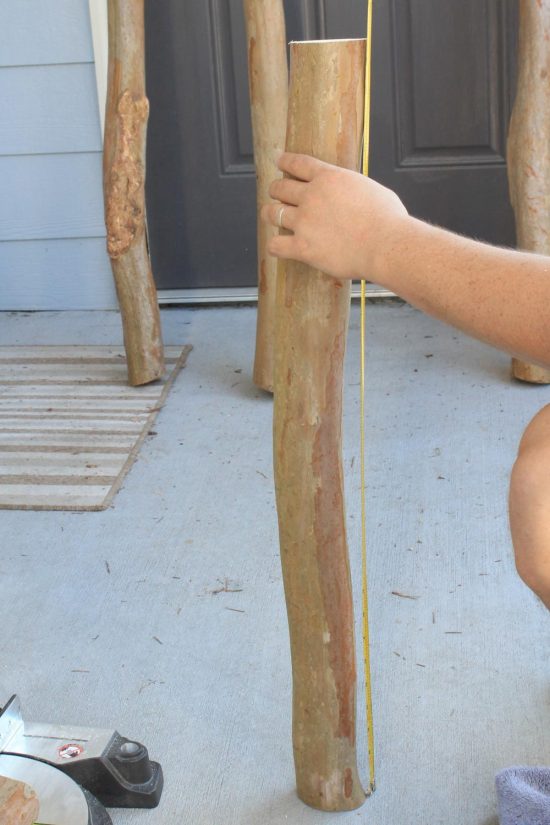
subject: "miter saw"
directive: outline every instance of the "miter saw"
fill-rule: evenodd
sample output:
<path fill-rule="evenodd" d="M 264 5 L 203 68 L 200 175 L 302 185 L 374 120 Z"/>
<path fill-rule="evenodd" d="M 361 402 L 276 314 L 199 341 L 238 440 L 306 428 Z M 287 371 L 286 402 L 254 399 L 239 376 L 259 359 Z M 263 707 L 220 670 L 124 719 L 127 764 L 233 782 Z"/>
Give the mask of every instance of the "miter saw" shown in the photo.
<path fill-rule="evenodd" d="M 13 696 L 0 711 L 0 775 L 27 783 L 36 791 L 40 804 L 38 823 L 42 825 L 113 825 L 105 807 L 138 808 L 155 808 L 159 803 L 163 786 L 162 766 L 149 760 L 147 749 L 140 743 L 124 738 L 117 731 L 24 722 L 19 697 Z"/>

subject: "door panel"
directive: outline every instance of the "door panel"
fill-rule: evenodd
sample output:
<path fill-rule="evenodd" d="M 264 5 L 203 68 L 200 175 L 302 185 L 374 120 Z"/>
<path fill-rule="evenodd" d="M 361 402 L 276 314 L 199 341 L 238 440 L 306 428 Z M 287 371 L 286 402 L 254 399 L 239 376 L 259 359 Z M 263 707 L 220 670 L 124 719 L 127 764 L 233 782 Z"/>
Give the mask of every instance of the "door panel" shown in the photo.
<path fill-rule="evenodd" d="M 411 213 L 459 231 L 498 243 L 513 244 L 513 215 L 508 202 L 505 163 L 505 136 L 509 117 L 515 53 L 515 0 L 374 0 L 373 91 L 371 175 L 400 193 Z M 146 3 L 148 93 L 151 103 L 148 149 L 147 203 L 151 251 L 158 287 L 172 289 L 249 286 L 256 283 L 255 183 L 248 95 L 246 41 L 241 0 L 159 0 Z M 285 0 L 289 40 L 364 36 L 367 3 L 361 0 Z"/>
<path fill-rule="evenodd" d="M 233 24 L 238 1 L 214 0 L 202 2 L 170 0 L 146 4 L 148 94 L 152 103 L 148 140 L 147 198 L 149 235 L 154 269 L 159 288 L 207 287 L 223 284 L 244 285 L 252 277 L 254 252 L 252 227 L 255 221 L 254 184 L 250 128 L 246 121 L 242 99 L 242 78 L 247 66 L 239 60 L 245 46 L 244 32 Z M 238 84 L 235 76 L 239 65 L 241 74 Z"/>
<path fill-rule="evenodd" d="M 247 63 L 246 40 L 242 17 L 242 0 L 210 0 L 210 27 L 212 34 L 212 54 L 214 74 L 215 95 L 214 104 L 217 121 L 221 168 L 222 175 L 252 175 L 254 171 L 253 149 L 248 88 L 243 81 L 247 76 Z"/>
<path fill-rule="evenodd" d="M 372 164 L 373 176 L 398 192 L 411 213 L 454 230 L 498 244 L 513 245 L 515 240 L 513 214 L 509 203 L 505 157 L 507 128 L 512 104 L 517 19 L 516 4 L 507 0 L 490 0 L 463 2 L 452 0 L 390 0 L 379 4 L 374 41 L 374 62 Z"/>

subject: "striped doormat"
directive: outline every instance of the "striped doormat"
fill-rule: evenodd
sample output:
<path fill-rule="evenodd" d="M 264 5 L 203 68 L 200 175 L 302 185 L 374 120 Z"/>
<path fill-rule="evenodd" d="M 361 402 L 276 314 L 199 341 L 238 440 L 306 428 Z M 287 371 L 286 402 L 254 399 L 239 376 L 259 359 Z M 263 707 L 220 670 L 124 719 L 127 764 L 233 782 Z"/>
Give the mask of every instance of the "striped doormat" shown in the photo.
<path fill-rule="evenodd" d="M 134 460 L 178 373 L 184 366 L 191 347 L 165 347 L 167 374 L 162 381 L 136 388 L 128 386 L 124 349 L 120 347 L 98 346 L 0 346 L 0 509 L 61 510 L 103 510 L 109 506 Z"/>

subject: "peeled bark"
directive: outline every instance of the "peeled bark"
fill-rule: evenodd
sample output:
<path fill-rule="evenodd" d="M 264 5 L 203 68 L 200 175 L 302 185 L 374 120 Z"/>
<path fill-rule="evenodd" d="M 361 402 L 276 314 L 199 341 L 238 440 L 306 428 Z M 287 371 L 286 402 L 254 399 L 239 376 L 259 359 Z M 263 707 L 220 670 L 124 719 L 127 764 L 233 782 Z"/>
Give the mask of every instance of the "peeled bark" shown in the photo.
<path fill-rule="evenodd" d="M 144 0 L 108 0 L 109 38 L 109 63 L 103 163 L 105 212 L 107 242 L 121 313 L 130 384 L 137 385 L 148 383 L 161 377 L 165 371 L 158 302 L 147 246 L 145 224 L 145 161 L 146 133 L 149 105 L 145 92 L 144 55 Z"/>
<path fill-rule="evenodd" d="M 287 118 L 288 94 L 288 75 L 284 10 L 282 0 L 244 0 L 244 7 L 248 44 L 249 82 L 256 172 L 258 213 L 262 205 L 269 201 L 269 185 L 279 174 L 276 163 L 276 153 L 284 150 Z M 255 358 L 253 378 L 256 385 L 268 391 L 273 391 L 275 323 L 275 304 L 277 269 L 277 260 L 267 254 L 267 244 L 277 230 L 261 221 L 258 214 L 258 311 Z"/>
<path fill-rule="evenodd" d="M 303 264 L 290 261 L 278 268 L 274 419 L 274 463 L 282 565 L 290 633 L 293 679 L 293 741 L 298 795 L 307 805 L 327 811 L 343 811 L 358 808 L 367 798 L 358 776 L 356 756 L 356 670 L 352 592 L 346 534 L 341 446 L 343 367 L 350 303 L 350 282 L 340 282 Z M 310 154 L 322 160 L 355 170 L 359 168 L 364 108 L 365 40 L 291 43 L 291 79 L 286 150 Z"/>
<path fill-rule="evenodd" d="M 515 212 L 518 248 L 550 256 L 550 0 L 520 0 L 519 65 L 517 92 L 511 119 L 507 152 L 508 156 L 508 170 L 511 200 Z M 513 359 L 513 374 L 518 379 L 534 383 L 550 384 L 550 370 Z"/>
<path fill-rule="evenodd" d="M 33 825 L 39 813 L 39 802 L 34 790 L 24 783 L 0 776 L 0 824 L 5 825 Z"/>

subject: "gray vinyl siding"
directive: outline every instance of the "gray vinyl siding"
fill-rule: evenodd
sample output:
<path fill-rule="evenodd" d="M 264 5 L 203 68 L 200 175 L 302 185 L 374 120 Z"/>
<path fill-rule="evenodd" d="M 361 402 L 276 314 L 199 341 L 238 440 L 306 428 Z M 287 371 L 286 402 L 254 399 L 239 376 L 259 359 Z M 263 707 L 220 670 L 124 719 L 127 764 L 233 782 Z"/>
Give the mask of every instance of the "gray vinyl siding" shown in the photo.
<path fill-rule="evenodd" d="M 0 310 L 54 309 L 97 309 L 117 306 L 105 244 L 102 196 L 101 154 L 102 146 L 88 0 L 0 0 L 0 271 Z"/>

